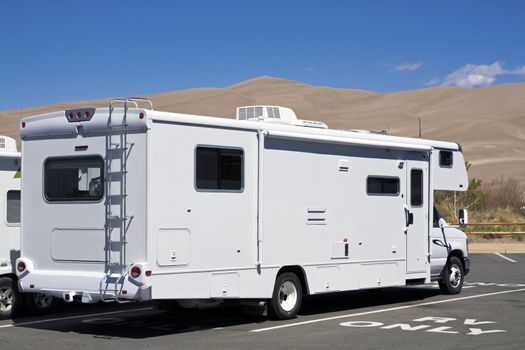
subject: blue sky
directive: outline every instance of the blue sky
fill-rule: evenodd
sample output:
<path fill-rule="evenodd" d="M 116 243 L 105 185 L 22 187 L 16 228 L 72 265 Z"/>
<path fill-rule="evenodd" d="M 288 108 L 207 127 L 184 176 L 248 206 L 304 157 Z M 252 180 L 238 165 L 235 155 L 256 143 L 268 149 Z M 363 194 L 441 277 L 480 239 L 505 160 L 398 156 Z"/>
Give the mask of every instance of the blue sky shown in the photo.
<path fill-rule="evenodd" d="M 5 0 L 0 3 L 0 110 L 103 97 L 137 95 L 198 87 L 224 87 L 256 76 L 267 75 L 302 81 L 310 84 L 387 92 L 443 85 L 477 87 L 500 83 L 525 82 L 525 1 L 445 1 L 329 1 L 284 1 L 198 1 L 95 1 L 39 1 Z"/>

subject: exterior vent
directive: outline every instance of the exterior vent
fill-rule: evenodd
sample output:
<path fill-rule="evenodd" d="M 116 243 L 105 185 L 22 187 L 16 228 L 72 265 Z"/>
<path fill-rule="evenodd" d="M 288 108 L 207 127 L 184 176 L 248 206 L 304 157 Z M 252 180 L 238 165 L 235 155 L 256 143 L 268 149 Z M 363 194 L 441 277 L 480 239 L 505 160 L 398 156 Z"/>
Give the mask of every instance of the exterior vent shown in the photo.
<path fill-rule="evenodd" d="M 319 128 L 327 129 L 328 128 L 326 124 L 318 121 L 299 120 L 293 110 L 289 108 L 278 106 L 273 106 L 264 105 L 260 106 L 246 106 L 238 107 L 236 113 L 236 120 L 245 120 L 260 121 L 293 125 L 297 126 Z"/>

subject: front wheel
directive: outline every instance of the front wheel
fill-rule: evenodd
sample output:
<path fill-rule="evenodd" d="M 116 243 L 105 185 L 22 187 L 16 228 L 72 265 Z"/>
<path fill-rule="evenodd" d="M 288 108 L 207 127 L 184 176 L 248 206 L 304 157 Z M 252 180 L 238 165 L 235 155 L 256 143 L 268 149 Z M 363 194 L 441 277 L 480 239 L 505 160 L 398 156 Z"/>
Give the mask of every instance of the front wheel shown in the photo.
<path fill-rule="evenodd" d="M 462 289 L 464 278 L 464 270 L 463 265 L 460 259 L 455 256 L 451 256 L 448 260 L 444 270 L 443 279 L 439 282 L 439 286 L 441 290 L 444 294 L 459 294 Z"/>
<path fill-rule="evenodd" d="M 302 286 L 300 281 L 294 273 L 287 272 L 281 274 L 277 277 L 272 298 L 269 304 L 269 309 L 271 318 L 282 320 L 295 318 L 301 307 L 302 301 Z"/>
<path fill-rule="evenodd" d="M 0 319 L 6 319 L 10 318 L 19 311 L 21 297 L 16 285 L 16 282 L 12 279 L 8 277 L 2 277 L 0 280 Z"/>

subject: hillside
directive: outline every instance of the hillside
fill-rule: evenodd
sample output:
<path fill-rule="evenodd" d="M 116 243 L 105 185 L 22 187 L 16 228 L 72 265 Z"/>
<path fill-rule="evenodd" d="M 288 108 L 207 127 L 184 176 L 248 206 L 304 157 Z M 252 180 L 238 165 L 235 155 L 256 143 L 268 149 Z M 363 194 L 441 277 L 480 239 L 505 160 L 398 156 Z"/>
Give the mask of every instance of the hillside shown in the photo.
<path fill-rule="evenodd" d="M 498 85 L 476 89 L 452 87 L 431 88 L 384 94 L 358 90 L 314 86 L 294 81 L 270 77 L 259 77 L 224 88 L 204 88 L 184 90 L 146 96 L 152 99 L 155 109 L 159 110 L 233 118 L 236 107 L 241 105 L 264 104 L 282 105 L 294 109 L 300 118 L 323 121 L 332 128 L 355 129 L 389 130 L 389 134 L 414 137 L 418 136 L 418 115 L 422 119 L 422 137 L 462 143 L 466 159 L 472 163 L 471 175 L 487 180 L 503 176 L 515 176 L 525 183 L 525 83 Z M 27 109 L 21 113 L 25 116 L 83 106 L 106 107 L 109 99 L 58 104 Z M 1 124 L 0 134 L 4 134 L 18 139 L 18 123 L 21 111 L 0 111 Z"/>

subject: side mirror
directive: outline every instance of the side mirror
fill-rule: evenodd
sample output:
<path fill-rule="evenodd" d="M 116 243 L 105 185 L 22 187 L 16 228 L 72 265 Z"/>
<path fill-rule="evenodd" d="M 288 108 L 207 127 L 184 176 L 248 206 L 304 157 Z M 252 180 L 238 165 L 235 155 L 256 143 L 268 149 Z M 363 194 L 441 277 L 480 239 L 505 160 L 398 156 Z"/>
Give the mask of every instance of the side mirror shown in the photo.
<path fill-rule="evenodd" d="M 468 223 L 468 214 L 467 209 L 463 208 L 464 209 L 460 209 L 459 214 L 459 216 L 458 221 L 460 225 L 467 225 Z"/>

